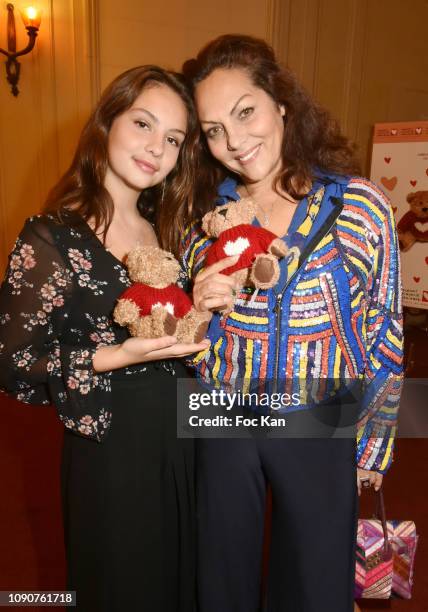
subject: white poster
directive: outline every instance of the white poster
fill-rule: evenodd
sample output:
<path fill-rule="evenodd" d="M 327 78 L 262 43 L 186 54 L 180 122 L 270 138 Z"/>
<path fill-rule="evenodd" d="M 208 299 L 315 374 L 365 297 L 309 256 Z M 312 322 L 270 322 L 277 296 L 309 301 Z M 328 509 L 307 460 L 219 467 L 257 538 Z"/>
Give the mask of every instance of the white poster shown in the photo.
<path fill-rule="evenodd" d="M 400 243 L 403 286 L 403 305 L 412 307 L 428 309 L 428 121 L 413 122 L 381 123 L 375 125 L 371 169 L 371 179 L 381 187 L 391 200 L 396 220 Z"/>

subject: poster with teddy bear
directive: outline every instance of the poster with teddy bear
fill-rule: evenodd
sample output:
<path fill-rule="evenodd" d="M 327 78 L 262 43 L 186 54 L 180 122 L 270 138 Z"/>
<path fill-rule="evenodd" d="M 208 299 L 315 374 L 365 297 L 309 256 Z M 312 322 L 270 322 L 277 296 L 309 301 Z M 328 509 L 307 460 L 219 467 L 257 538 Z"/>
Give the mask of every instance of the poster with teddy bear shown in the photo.
<path fill-rule="evenodd" d="M 391 201 L 396 221 L 400 244 L 403 286 L 403 304 L 410 307 L 428 309 L 428 121 L 381 123 L 375 125 L 371 169 L 371 179 L 381 187 Z"/>

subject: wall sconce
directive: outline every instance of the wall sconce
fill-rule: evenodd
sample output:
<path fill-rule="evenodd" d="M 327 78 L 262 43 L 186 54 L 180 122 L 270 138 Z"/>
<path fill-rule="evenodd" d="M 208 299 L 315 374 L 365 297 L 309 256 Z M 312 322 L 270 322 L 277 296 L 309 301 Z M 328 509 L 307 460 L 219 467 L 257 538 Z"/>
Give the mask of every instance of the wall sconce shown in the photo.
<path fill-rule="evenodd" d="M 11 86 L 12 95 L 17 96 L 19 92 L 17 85 L 19 80 L 20 72 L 20 64 L 16 58 L 22 56 L 31 52 L 34 47 L 41 20 L 40 11 L 33 7 L 29 7 L 21 11 L 21 16 L 28 33 L 29 41 L 26 47 L 20 51 L 16 51 L 16 36 L 14 10 L 14 5 L 9 3 L 7 6 L 8 15 L 7 20 L 7 36 L 8 50 L 0 49 L 0 53 L 4 54 L 7 58 L 6 65 L 7 80 Z"/>

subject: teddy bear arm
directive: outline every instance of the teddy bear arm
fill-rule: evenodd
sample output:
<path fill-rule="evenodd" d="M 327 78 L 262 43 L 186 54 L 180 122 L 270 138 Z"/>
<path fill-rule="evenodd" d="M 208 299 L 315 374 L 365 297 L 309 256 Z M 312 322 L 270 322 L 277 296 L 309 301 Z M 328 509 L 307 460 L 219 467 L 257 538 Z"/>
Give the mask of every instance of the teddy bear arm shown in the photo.
<path fill-rule="evenodd" d="M 412 228 L 413 225 L 416 219 L 414 213 L 411 211 L 407 211 L 400 220 L 397 225 L 397 228 L 398 232 L 405 232 Z"/>
<path fill-rule="evenodd" d="M 177 339 L 179 343 L 199 343 L 206 335 L 212 315 L 210 312 L 198 312 L 193 306 L 184 317 L 177 322 Z"/>
<path fill-rule="evenodd" d="M 403 252 L 405 252 L 411 248 L 416 241 L 416 239 L 414 235 L 413 235 L 411 231 L 408 231 L 404 232 L 399 232 L 398 234 L 401 250 Z"/>
<path fill-rule="evenodd" d="M 251 269 L 250 278 L 255 287 L 259 289 L 267 289 L 273 287 L 278 282 L 280 275 L 280 270 L 277 257 L 271 254 L 258 254 L 255 259 Z"/>
<path fill-rule="evenodd" d="M 282 239 L 278 238 L 274 240 L 271 243 L 268 248 L 268 252 L 275 256 L 275 257 L 280 258 L 284 257 L 287 253 L 288 252 L 288 248 L 286 244 Z"/>
<path fill-rule="evenodd" d="M 124 326 L 132 324 L 136 322 L 140 317 L 140 310 L 138 306 L 134 301 L 127 299 L 119 299 L 113 313 L 113 318 L 119 325 Z"/>

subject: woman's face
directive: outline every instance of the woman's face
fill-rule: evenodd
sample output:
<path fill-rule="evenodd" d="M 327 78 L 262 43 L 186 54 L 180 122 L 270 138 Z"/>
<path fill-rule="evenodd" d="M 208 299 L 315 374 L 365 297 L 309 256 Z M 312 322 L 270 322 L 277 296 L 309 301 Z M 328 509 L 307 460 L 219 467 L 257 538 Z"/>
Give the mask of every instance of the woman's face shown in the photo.
<path fill-rule="evenodd" d="M 187 121 L 187 110 L 180 96 L 166 85 L 155 83 L 148 86 L 140 93 L 131 107 L 113 121 L 108 138 L 108 150 L 109 164 L 106 177 L 106 187 L 115 190 L 122 187 L 140 192 L 161 182 L 164 178 L 175 166 L 186 133 Z"/>
<path fill-rule="evenodd" d="M 255 86 L 245 69 L 217 69 L 197 85 L 195 93 L 196 104 L 202 128 L 206 136 L 209 148 L 213 156 L 230 170 L 241 175 L 244 182 L 256 183 L 274 177 L 281 167 L 281 149 L 284 132 L 283 117 L 286 109 L 278 106 L 264 90 Z"/>

